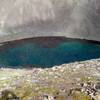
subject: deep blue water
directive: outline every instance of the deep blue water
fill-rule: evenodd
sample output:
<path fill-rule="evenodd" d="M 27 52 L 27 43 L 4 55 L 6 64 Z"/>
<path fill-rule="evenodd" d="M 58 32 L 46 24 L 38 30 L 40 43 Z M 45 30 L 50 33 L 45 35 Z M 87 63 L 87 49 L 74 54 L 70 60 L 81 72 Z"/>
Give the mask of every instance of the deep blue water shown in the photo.
<path fill-rule="evenodd" d="M 58 65 L 71 62 L 77 61 L 90 60 L 88 59 L 100 58 L 100 44 L 91 43 L 76 41 L 70 41 L 62 43 L 55 47 L 45 47 L 38 45 L 34 43 L 35 44 L 31 43 L 26 43 L 22 45 L 18 45 L 14 47 L 8 48 L 5 49 L 7 50 L 0 51 L 0 66 L 15 66 L 13 67 L 20 66 L 25 66 L 29 65 L 27 66 L 35 65 L 33 66 L 50 67 L 56 65 Z"/>

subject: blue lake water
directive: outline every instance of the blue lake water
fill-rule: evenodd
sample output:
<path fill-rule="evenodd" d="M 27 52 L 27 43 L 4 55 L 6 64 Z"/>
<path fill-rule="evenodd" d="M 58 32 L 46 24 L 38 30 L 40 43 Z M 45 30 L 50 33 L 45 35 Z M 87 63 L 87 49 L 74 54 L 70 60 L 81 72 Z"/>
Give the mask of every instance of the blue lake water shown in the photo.
<path fill-rule="evenodd" d="M 14 66 L 12 67 L 21 66 L 31 66 L 31 65 L 43 67 L 50 67 L 56 65 L 58 65 L 71 62 L 77 61 L 90 60 L 88 59 L 100 58 L 100 44 L 90 43 L 86 42 L 74 41 L 69 41 L 61 43 L 55 47 L 46 47 L 38 45 L 34 43 L 26 43 L 22 45 L 17 45 L 13 47 L 9 48 L 6 48 L 6 49 L 2 51 L 1 49 L 0 54 L 0 66 Z"/>

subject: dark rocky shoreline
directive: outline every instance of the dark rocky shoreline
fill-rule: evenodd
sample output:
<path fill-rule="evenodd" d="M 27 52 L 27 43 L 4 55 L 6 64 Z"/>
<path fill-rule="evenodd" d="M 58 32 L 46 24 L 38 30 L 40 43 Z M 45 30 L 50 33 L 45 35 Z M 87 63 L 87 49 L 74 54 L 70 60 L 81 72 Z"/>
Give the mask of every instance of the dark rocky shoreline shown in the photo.
<path fill-rule="evenodd" d="M 98 41 L 90 40 L 82 39 L 72 38 L 68 38 L 61 36 L 63 37 L 59 36 L 54 36 L 56 37 L 51 36 L 49 37 L 37 37 L 27 38 L 16 40 L 8 41 L 0 43 L 3 45 L 0 46 L 0 50 L 3 50 L 7 48 L 14 47 L 18 45 L 22 45 L 28 42 L 30 43 L 34 43 L 41 46 L 46 47 L 52 47 L 50 48 L 55 47 L 64 42 L 75 41 L 79 41 L 85 43 L 89 43 L 100 44 L 100 42 Z"/>

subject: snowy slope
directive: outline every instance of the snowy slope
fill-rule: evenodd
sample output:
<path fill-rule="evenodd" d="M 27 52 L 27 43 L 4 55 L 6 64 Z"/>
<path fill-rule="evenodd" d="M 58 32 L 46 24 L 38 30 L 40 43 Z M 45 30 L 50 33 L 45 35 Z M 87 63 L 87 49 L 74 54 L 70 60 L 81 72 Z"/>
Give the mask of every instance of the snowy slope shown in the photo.
<path fill-rule="evenodd" d="M 57 35 L 76 38 L 81 38 L 90 39 L 99 40 L 100 34 L 100 0 L 0 0 L 0 31 L 1 29 L 0 36 L 3 32 L 6 33 L 19 34 L 29 36 L 29 35 L 36 36 L 59 36 Z"/>

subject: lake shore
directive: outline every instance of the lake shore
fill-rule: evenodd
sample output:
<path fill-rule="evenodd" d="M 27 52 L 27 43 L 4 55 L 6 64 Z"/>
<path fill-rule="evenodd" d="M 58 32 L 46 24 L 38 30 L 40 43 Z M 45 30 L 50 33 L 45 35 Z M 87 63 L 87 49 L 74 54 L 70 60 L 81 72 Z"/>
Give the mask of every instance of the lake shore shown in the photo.
<path fill-rule="evenodd" d="M 84 87 L 81 87 L 80 84 L 83 83 L 88 85 L 90 81 L 92 85 L 93 84 L 97 84 L 95 83 L 100 82 L 100 59 L 95 59 L 97 60 L 91 60 L 79 62 L 72 63 L 68 64 L 64 64 L 59 66 L 55 66 L 51 68 L 44 68 L 46 69 L 38 68 L 34 68 L 30 70 L 28 69 L 7 69 L 1 68 L 0 71 L 0 89 L 1 93 L 0 97 L 1 98 L 3 98 L 2 93 L 12 93 L 22 100 L 30 100 L 30 98 L 33 100 L 45 100 L 45 98 L 55 98 L 58 100 L 94 100 L 92 99 L 91 98 L 91 96 L 85 93 L 86 91 L 81 92 L 80 88 L 81 89 L 84 89 Z M 99 100 L 100 94 L 99 92 L 96 92 L 96 95 L 93 97 L 96 98 L 95 100 Z M 90 88 L 91 89 L 94 87 L 92 86 L 89 85 L 89 86 L 90 87 L 86 86 L 85 89 Z M 0 99 L 1 100 L 7 100 L 5 99 Z M 73 90 L 71 95 L 71 90 Z M 6 96 L 5 98 L 7 98 L 7 94 Z M 1 92 L 3 91 L 5 91 L 6 92 Z"/>
<path fill-rule="evenodd" d="M 8 44 L 16 45 L 27 42 L 28 40 L 28 42 L 32 42 L 38 44 L 49 47 L 54 47 L 58 45 L 63 42 L 72 41 L 72 40 L 75 41 L 87 42 L 92 43 L 100 44 L 100 41 L 96 40 L 98 41 L 93 40 L 83 39 L 77 38 L 73 38 L 62 36 L 39 36 L 37 37 L 36 35 L 36 37 L 32 35 L 21 35 L 15 34 L 17 35 L 9 35 L 0 37 L 0 46 L 5 45 L 10 45 Z"/>
<path fill-rule="evenodd" d="M 35 36 L 32 34 L 9 34 L 11 35 L 6 35 L 0 36 L 0 45 L 2 45 L 2 43 L 7 43 L 8 42 L 22 40 L 35 38 L 39 40 L 39 38 L 48 38 L 46 39 L 51 38 L 59 38 L 65 41 L 69 39 L 70 41 L 70 39 L 77 40 L 85 41 L 95 43 L 100 43 L 100 41 L 99 37 L 97 38 L 98 37 L 94 38 L 91 37 L 90 39 L 86 39 L 78 37 L 74 37 L 73 39 L 73 36 L 67 36 L 69 37 L 62 36 L 56 35 L 58 36 Z"/>

